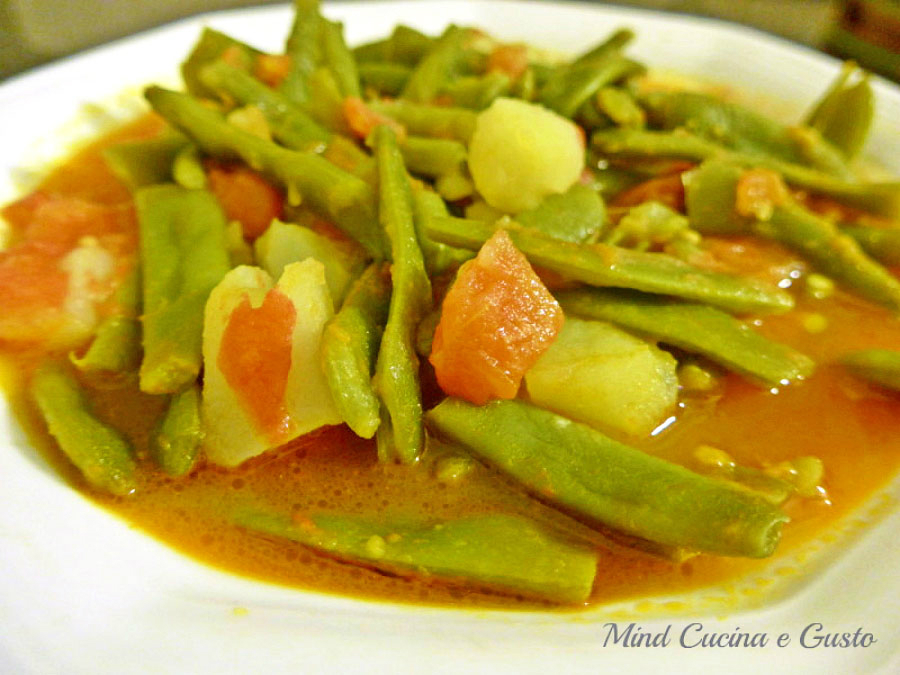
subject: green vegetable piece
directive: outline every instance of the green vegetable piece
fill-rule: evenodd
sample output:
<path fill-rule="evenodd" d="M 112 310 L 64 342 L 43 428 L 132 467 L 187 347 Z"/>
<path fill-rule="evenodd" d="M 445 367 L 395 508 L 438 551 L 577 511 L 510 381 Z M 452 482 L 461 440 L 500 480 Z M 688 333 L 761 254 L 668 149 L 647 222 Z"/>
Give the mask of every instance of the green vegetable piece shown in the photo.
<path fill-rule="evenodd" d="M 900 266 L 900 228 L 880 228 L 861 226 L 842 226 L 841 231 L 850 236 L 871 256 L 885 265 L 896 267 Z"/>
<path fill-rule="evenodd" d="M 252 168 L 258 170 L 285 187 L 289 202 L 306 201 L 312 208 L 362 244 L 374 258 L 387 258 L 388 248 L 375 214 L 374 195 L 371 188 L 361 179 L 334 166 L 324 159 L 312 153 L 288 150 L 244 131 L 226 122 L 222 116 L 190 96 L 152 86 L 144 93 L 154 109 L 170 122 L 193 138 L 204 152 L 225 159 L 242 159 Z"/>
<path fill-rule="evenodd" d="M 602 429 L 613 430 L 634 436 L 650 434 L 674 409 L 678 398 L 678 383 L 675 358 L 655 345 L 602 321 L 586 321 L 568 316 L 556 339 L 524 376 L 529 400 L 536 405 Z"/>
<path fill-rule="evenodd" d="M 805 124 L 821 133 L 822 137 L 839 149 L 848 159 L 852 159 L 858 155 L 864 145 L 874 117 L 874 96 L 868 75 L 853 62 L 847 62 L 832 85 L 815 105 L 806 118 Z M 851 80 L 858 75 L 857 81 L 851 85 Z"/>
<path fill-rule="evenodd" d="M 388 317 L 377 360 L 375 379 L 375 387 L 383 404 L 382 420 L 377 437 L 379 458 L 383 461 L 398 459 L 404 463 L 414 462 L 424 449 L 424 433 L 418 371 L 419 364 L 414 347 L 416 327 L 431 307 L 431 287 L 416 234 L 409 180 L 393 130 L 386 125 L 380 125 L 373 131 L 373 144 L 378 167 L 380 196 L 379 218 L 391 242 L 393 264 L 391 270 L 393 292 L 391 296 Z"/>
<path fill-rule="evenodd" d="M 401 64 L 388 62 L 362 62 L 358 67 L 360 79 L 364 88 L 373 90 L 381 96 L 397 96 L 405 86 L 412 71 L 410 67 Z"/>
<path fill-rule="evenodd" d="M 194 143 L 188 143 L 178 152 L 173 161 L 171 171 L 174 182 L 185 188 L 198 190 L 206 188 L 208 182 L 200 151 Z"/>
<path fill-rule="evenodd" d="M 768 168 L 780 173 L 788 183 L 832 197 L 846 204 L 891 218 L 900 217 L 900 182 L 878 183 L 864 183 L 850 182 L 808 167 L 762 155 L 729 151 L 726 147 L 684 131 L 665 132 L 618 128 L 598 131 L 591 136 L 591 146 L 602 155 L 620 158 L 675 158 L 691 160 L 699 162 L 714 157 L 724 159 L 744 167 L 759 167 Z"/>
<path fill-rule="evenodd" d="M 371 61 L 382 61 L 396 63 L 411 67 L 416 65 L 431 48 L 436 40 L 415 29 L 399 23 L 394 29 L 390 37 L 386 39 L 362 45 L 354 49 L 354 55 L 360 64 Z"/>
<path fill-rule="evenodd" d="M 192 469 L 198 456 L 204 435 L 200 415 L 200 388 L 195 384 L 171 398 L 167 409 L 151 440 L 150 453 L 156 463 L 168 474 L 174 476 L 183 476 Z"/>
<path fill-rule="evenodd" d="M 237 516 L 237 523 L 252 530 L 297 541 L 340 557 L 360 561 L 391 571 L 407 570 L 455 579 L 464 579 L 561 603 L 574 604 L 586 602 L 591 592 L 598 558 L 594 550 L 571 542 L 524 518 L 503 514 L 476 515 L 444 522 L 395 525 L 347 515 L 315 514 L 310 517 L 311 526 L 300 527 L 287 518 L 259 512 L 245 512 Z"/>
<path fill-rule="evenodd" d="M 406 166 L 411 173 L 432 178 L 436 178 L 447 175 L 463 173 L 467 155 L 465 146 L 456 140 L 412 136 L 408 136 L 400 146 L 400 150 Z"/>
<path fill-rule="evenodd" d="M 200 71 L 208 64 L 221 58 L 225 52 L 229 52 L 229 61 L 237 67 L 243 70 L 250 70 L 256 58 L 261 52 L 225 34 L 210 28 L 205 27 L 198 41 L 185 62 L 181 65 L 181 73 L 188 92 L 199 97 L 215 97 L 216 92 L 207 87 L 199 76 Z"/>
<path fill-rule="evenodd" d="M 342 24 L 323 19 L 320 26 L 323 55 L 323 59 L 334 75 L 341 93 L 345 97 L 361 97 L 360 80 L 354 55 L 348 48 L 344 39 Z"/>
<path fill-rule="evenodd" d="M 188 144 L 188 140 L 181 134 L 176 132 L 167 132 L 156 138 L 118 143 L 102 150 L 104 160 L 116 177 L 132 190 L 148 185 L 167 182 L 171 179 L 173 163 L 179 152 Z"/>
<path fill-rule="evenodd" d="M 553 238 L 574 243 L 595 242 L 606 224 L 606 207 L 598 192 L 577 182 L 565 193 L 549 195 L 534 209 L 517 214 L 516 220 L 520 225 L 536 229 Z"/>
<path fill-rule="evenodd" d="M 285 52 L 290 58 L 290 68 L 280 86 L 280 90 L 293 104 L 306 105 L 312 97 L 308 81 L 312 74 L 323 60 L 323 52 L 320 34 L 324 20 L 320 13 L 318 0 L 294 0 L 293 5 L 294 19 L 286 43 Z"/>
<path fill-rule="evenodd" d="M 449 98 L 453 105 L 474 110 L 482 110 L 488 107 L 496 98 L 508 95 L 512 87 L 512 82 L 507 74 L 499 72 L 491 72 L 485 75 L 461 77 L 447 84 L 444 89 L 443 94 Z"/>
<path fill-rule="evenodd" d="M 895 391 L 900 391 L 900 351 L 879 349 L 871 349 L 848 353 L 840 361 L 857 376 Z"/>
<path fill-rule="evenodd" d="M 449 246 L 431 240 L 427 233 L 427 224 L 432 217 L 447 217 L 449 214 L 445 203 L 439 195 L 426 189 L 413 189 L 413 203 L 414 221 L 418 240 L 429 276 L 436 276 L 456 267 L 475 256 L 472 251 Z"/>
<path fill-rule="evenodd" d="M 135 267 L 129 274 L 116 292 L 115 299 L 116 306 L 115 313 L 102 320 L 98 326 L 92 342 L 83 356 L 79 357 L 70 353 L 70 360 L 76 368 L 98 386 L 105 386 L 118 384 L 136 372 L 141 362 L 141 329 L 139 319 L 141 286 L 139 269 Z"/>
<path fill-rule="evenodd" d="M 378 429 L 380 404 L 371 380 L 388 311 L 391 293 L 390 272 L 386 264 L 374 263 L 353 284 L 341 309 L 326 326 L 323 332 L 321 354 L 323 368 L 336 407 L 341 417 L 358 436 L 370 439 Z"/>
<path fill-rule="evenodd" d="M 603 243 L 643 250 L 672 243 L 678 241 L 690 241 L 695 244 L 699 243 L 701 235 L 690 229 L 688 219 L 681 214 L 660 202 L 651 200 L 630 208 L 608 235 L 604 236 Z"/>
<path fill-rule="evenodd" d="M 604 87 L 598 91 L 596 99 L 597 108 L 618 126 L 634 128 L 642 128 L 646 121 L 646 114 L 633 98 L 625 89 L 616 87 Z"/>
<path fill-rule="evenodd" d="M 267 271 L 273 279 L 279 279 L 286 265 L 295 262 L 299 262 L 311 257 L 322 263 L 325 269 L 325 276 L 331 296 L 336 307 L 340 306 L 351 283 L 360 273 L 366 261 L 366 257 L 362 249 L 349 242 L 345 244 L 315 232 L 309 228 L 275 220 L 254 243 L 255 256 L 257 263 Z"/>
<path fill-rule="evenodd" d="M 136 490 L 135 464 L 129 443 L 114 429 L 97 419 L 89 409 L 87 400 L 79 384 L 57 364 L 46 363 L 35 372 L 30 385 L 30 392 L 49 430 L 63 452 L 80 471 L 91 486 L 114 495 L 129 495 Z"/>
<path fill-rule="evenodd" d="M 503 219 L 492 225 L 472 220 L 453 218 L 431 218 L 426 227 L 427 234 L 433 239 L 447 244 L 477 250 L 499 228 L 505 229 L 518 249 L 524 253 L 532 263 L 592 286 L 611 286 L 675 296 L 706 303 L 734 312 L 785 311 L 793 307 L 793 298 L 785 291 L 766 283 L 703 270 L 665 254 L 639 252 L 604 244 L 575 244 L 554 239 L 540 232 Z"/>
<path fill-rule="evenodd" d="M 633 40 L 635 36 L 632 30 L 625 28 L 621 28 L 616 30 L 605 39 L 592 48 L 575 59 L 574 64 L 579 65 L 606 58 L 610 55 L 620 52 Z"/>
<path fill-rule="evenodd" d="M 144 187 L 134 194 L 138 217 L 143 288 L 143 359 L 140 369 L 140 390 L 153 394 L 176 393 L 197 379 L 201 365 L 201 340 L 204 306 L 209 293 L 230 268 L 225 238 L 225 218 L 215 197 L 204 191 L 189 190 L 173 185 Z"/>
<path fill-rule="evenodd" d="M 724 235 L 744 233 L 748 230 L 746 220 L 736 212 L 736 190 L 737 184 L 745 169 L 731 162 L 715 159 L 710 159 L 702 163 L 699 167 L 684 174 L 685 196 L 686 211 L 691 225 L 694 229 L 704 234 Z"/>
<path fill-rule="evenodd" d="M 703 93 L 682 92 L 655 92 L 644 97 L 643 102 L 646 108 L 649 122 L 667 130 L 682 129 L 741 153 L 769 156 L 785 162 L 804 164 L 813 158 L 817 159 L 813 166 L 845 179 L 851 176 L 839 151 L 829 145 L 819 136 L 798 138 L 792 130 L 768 118 L 737 104 L 724 101 Z M 806 146 L 805 150 L 798 145 L 798 140 Z"/>
<path fill-rule="evenodd" d="M 781 511 L 753 493 L 704 476 L 622 444 L 585 425 L 519 401 L 494 401 L 480 408 L 456 399 L 447 399 L 427 413 L 427 422 L 438 434 L 459 443 L 545 499 L 565 509 L 633 535 L 659 543 L 728 556 L 768 557 L 778 544 L 782 524 L 789 520 Z"/>
<path fill-rule="evenodd" d="M 556 73 L 543 87 L 539 99 L 542 104 L 565 117 L 572 118 L 584 104 L 602 88 L 624 78 L 638 73 L 642 70 L 642 66 L 616 53 L 612 53 L 581 63 L 577 63 Z"/>
<path fill-rule="evenodd" d="M 774 239 L 804 255 L 819 271 L 843 283 L 865 298 L 896 311 L 900 310 L 900 281 L 880 264 L 868 256 L 854 239 L 840 231 L 834 223 L 813 213 L 793 202 L 775 207 L 771 218 L 766 221 L 758 221 L 753 226 L 753 231 L 762 236 Z"/>
<path fill-rule="evenodd" d="M 668 299 L 636 292 L 608 289 L 578 289 L 558 292 L 556 296 L 566 314 L 572 314 L 588 318 L 609 321 L 688 352 L 702 355 L 732 371 L 769 385 L 775 385 L 808 377 L 813 372 L 814 364 L 811 359 L 787 346 L 770 340 L 757 333 L 747 324 L 713 307 L 691 303 L 683 303 Z"/>
<path fill-rule="evenodd" d="M 410 134 L 414 135 L 454 139 L 467 145 L 474 131 L 477 115 L 475 111 L 463 108 L 411 103 L 410 101 L 396 100 L 398 101 L 373 101 L 369 105 L 372 110 L 391 118 L 402 124 Z"/>
<path fill-rule="evenodd" d="M 465 43 L 470 37 L 470 31 L 452 25 L 433 44 L 428 51 L 415 66 L 399 97 L 416 103 L 430 103 L 443 89 L 445 85 L 460 66 L 465 56 L 464 47 Z"/>

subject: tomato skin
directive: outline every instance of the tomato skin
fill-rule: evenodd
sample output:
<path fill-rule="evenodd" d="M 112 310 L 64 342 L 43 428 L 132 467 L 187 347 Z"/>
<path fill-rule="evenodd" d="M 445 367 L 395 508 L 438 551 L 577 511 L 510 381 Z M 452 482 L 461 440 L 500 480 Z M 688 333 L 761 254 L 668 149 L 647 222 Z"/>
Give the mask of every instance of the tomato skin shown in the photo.
<path fill-rule="evenodd" d="M 228 221 L 240 221 L 245 239 L 252 240 L 261 235 L 275 218 L 282 218 L 284 207 L 284 199 L 282 193 L 257 173 L 245 166 L 227 166 L 214 163 L 210 163 L 208 167 L 209 186 L 222 206 Z"/>
<path fill-rule="evenodd" d="M 346 97 L 342 105 L 342 112 L 347 123 L 356 138 L 364 140 L 369 136 L 376 126 L 385 124 L 391 127 L 397 136 L 398 142 L 402 143 L 406 137 L 406 128 L 396 121 L 371 109 L 362 99 L 355 97 Z"/>
<path fill-rule="evenodd" d="M 561 308 L 531 267 L 524 255 L 518 251 L 505 231 L 499 230 L 483 246 L 476 258 L 461 267 L 456 280 L 445 297 L 429 360 L 434 367 L 438 384 L 445 393 L 481 405 L 494 398 L 507 399 L 516 397 L 523 375 L 556 338 L 564 319 Z"/>

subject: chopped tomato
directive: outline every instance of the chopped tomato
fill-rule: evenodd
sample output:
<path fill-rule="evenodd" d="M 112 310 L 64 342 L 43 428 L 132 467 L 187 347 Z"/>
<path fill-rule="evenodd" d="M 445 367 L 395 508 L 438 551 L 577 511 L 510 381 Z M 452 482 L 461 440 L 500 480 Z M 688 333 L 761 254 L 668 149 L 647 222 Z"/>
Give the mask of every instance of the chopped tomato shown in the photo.
<path fill-rule="evenodd" d="M 685 196 L 681 173 L 679 172 L 653 178 L 627 189 L 618 194 L 611 202 L 611 206 L 622 207 L 635 206 L 647 201 L 655 201 L 660 202 L 679 212 L 685 212 Z"/>
<path fill-rule="evenodd" d="M 770 217 L 775 206 L 782 204 L 788 199 L 788 191 L 780 176 L 776 172 L 762 168 L 756 168 L 745 171 L 738 180 L 736 188 L 735 209 L 738 214 L 745 217 L 766 220 Z"/>
<path fill-rule="evenodd" d="M 526 46 L 521 44 L 510 44 L 508 45 L 501 45 L 492 50 L 488 57 L 487 68 L 488 72 L 500 72 L 506 74 L 512 79 L 517 79 L 525 72 L 528 67 L 528 51 Z"/>
<path fill-rule="evenodd" d="M 405 139 L 406 131 L 404 127 L 395 120 L 375 112 L 358 97 L 346 97 L 343 102 L 342 111 L 348 125 L 355 136 L 361 139 L 366 139 L 375 127 L 384 124 L 393 128 L 400 143 Z"/>
<path fill-rule="evenodd" d="M 444 392 L 480 405 L 493 398 L 510 399 L 516 396 L 523 376 L 555 339 L 563 323 L 563 314 L 559 305 L 539 279 L 523 254 L 516 248 L 505 231 L 499 229 L 483 246 L 475 259 L 464 264 L 444 300 L 440 321 L 435 333 L 430 361 L 434 367 L 438 382 Z"/>
<path fill-rule="evenodd" d="M 227 218 L 241 223 L 245 238 L 254 239 L 262 234 L 268 227 L 273 219 L 282 217 L 284 202 L 283 194 L 257 173 L 246 167 L 237 165 L 229 166 L 209 164 L 208 174 L 210 187 L 224 210 Z"/>
<path fill-rule="evenodd" d="M 292 338 L 296 320 L 296 309 L 289 298 L 277 288 L 269 291 L 260 307 L 253 309 L 247 296 L 232 312 L 223 334 L 217 364 L 229 385 L 262 432 L 271 440 L 276 441 L 289 430 L 290 417 L 286 407 L 285 394 L 291 364 Z"/>
<path fill-rule="evenodd" d="M 259 54 L 256 58 L 254 65 L 253 72 L 254 76 L 259 79 L 272 88 L 277 88 L 283 81 L 289 73 L 291 65 L 291 59 L 289 55 L 283 54 L 278 55 L 266 54 Z"/>

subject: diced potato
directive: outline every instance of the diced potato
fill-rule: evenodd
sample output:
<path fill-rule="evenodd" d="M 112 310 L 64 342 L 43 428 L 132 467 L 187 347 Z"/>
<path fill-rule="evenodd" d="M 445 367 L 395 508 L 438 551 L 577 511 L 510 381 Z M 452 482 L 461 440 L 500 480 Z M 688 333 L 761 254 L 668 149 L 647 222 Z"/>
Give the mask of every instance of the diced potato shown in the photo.
<path fill-rule="evenodd" d="M 584 146 L 580 130 L 572 122 L 541 106 L 514 99 L 498 98 L 488 109 L 479 114 L 469 148 L 468 162 L 470 171 L 478 191 L 489 205 L 504 212 L 515 213 L 534 208 L 549 194 L 564 192 L 578 180 L 584 168 Z"/>
<path fill-rule="evenodd" d="M 568 317 L 557 339 L 525 375 L 528 394 L 535 404 L 596 427 L 637 435 L 649 434 L 676 405 L 678 389 L 675 360 L 670 354 L 605 322 L 582 320 Z"/>
<path fill-rule="evenodd" d="M 261 237 L 256 240 L 254 245 L 257 262 L 274 278 L 278 278 L 289 263 L 301 261 L 313 257 L 324 265 L 327 284 L 336 307 L 339 307 L 350 284 L 360 272 L 365 262 L 365 255 L 363 251 L 349 242 L 344 245 L 301 225 L 288 224 L 275 220 Z"/>
<path fill-rule="evenodd" d="M 296 317 L 291 334 L 290 362 L 284 396 L 285 424 L 275 433 L 262 428 L 240 394 L 233 389 L 220 365 L 223 337 L 235 310 L 247 299 L 254 310 L 262 305 L 273 285 L 270 275 L 259 267 L 241 266 L 230 271 L 212 292 L 206 305 L 203 340 L 204 372 L 203 394 L 201 410 L 205 434 L 205 450 L 210 463 L 231 467 L 321 426 L 340 423 L 341 419 L 335 407 L 320 364 L 320 346 L 323 327 L 333 315 L 333 305 L 325 279 L 324 266 L 316 260 L 309 259 L 287 265 L 276 287 L 293 305 Z M 256 376 L 265 377 L 265 371 L 261 368 Z M 258 381 L 255 386 L 266 386 Z"/>

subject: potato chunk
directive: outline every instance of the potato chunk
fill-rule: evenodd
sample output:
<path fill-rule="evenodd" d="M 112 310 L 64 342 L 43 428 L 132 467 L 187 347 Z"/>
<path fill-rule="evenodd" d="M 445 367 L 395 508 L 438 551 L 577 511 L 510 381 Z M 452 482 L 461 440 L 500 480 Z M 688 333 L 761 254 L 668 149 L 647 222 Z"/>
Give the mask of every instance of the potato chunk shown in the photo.
<path fill-rule="evenodd" d="M 479 114 L 469 148 L 469 168 L 478 191 L 491 206 L 507 213 L 515 213 L 534 208 L 549 194 L 566 192 L 578 179 L 584 167 L 584 145 L 580 130 L 572 122 L 541 106 L 514 99 L 498 98 L 488 109 Z"/>
<path fill-rule="evenodd" d="M 605 322 L 581 320 L 568 317 L 557 339 L 525 375 L 528 394 L 535 404 L 602 429 L 615 430 L 633 435 L 650 433 L 676 404 L 678 389 L 675 360 L 670 354 Z"/>

